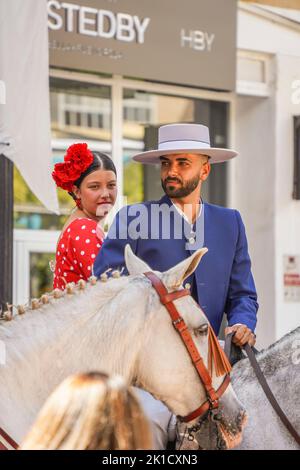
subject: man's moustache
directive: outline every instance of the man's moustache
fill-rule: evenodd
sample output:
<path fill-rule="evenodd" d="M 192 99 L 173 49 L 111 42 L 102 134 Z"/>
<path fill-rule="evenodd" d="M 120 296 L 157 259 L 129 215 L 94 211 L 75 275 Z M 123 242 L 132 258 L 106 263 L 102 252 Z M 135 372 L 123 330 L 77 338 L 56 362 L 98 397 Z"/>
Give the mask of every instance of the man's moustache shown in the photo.
<path fill-rule="evenodd" d="M 170 183 L 175 182 L 181 183 L 181 181 L 177 179 L 167 179 L 166 178 L 165 183 L 169 183 L 170 181 Z"/>

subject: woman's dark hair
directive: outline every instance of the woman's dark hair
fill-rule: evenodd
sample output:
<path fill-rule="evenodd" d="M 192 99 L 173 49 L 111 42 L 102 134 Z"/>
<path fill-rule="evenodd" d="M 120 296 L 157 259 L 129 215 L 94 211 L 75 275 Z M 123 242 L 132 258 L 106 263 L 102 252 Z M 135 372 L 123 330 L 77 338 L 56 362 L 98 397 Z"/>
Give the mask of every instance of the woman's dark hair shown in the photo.
<path fill-rule="evenodd" d="M 102 170 L 110 171 L 114 172 L 117 177 L 117 174 L 115 166 L 112 160 L 109 156 L 104 153 L 96 151 L 93 151 L 93 160 L 92 164 L 88 167 L 74 183 L 74 185 L 75 185 L 79 188 L 84 178 L 88 175 L 94 171 L 101 169 Z"/>

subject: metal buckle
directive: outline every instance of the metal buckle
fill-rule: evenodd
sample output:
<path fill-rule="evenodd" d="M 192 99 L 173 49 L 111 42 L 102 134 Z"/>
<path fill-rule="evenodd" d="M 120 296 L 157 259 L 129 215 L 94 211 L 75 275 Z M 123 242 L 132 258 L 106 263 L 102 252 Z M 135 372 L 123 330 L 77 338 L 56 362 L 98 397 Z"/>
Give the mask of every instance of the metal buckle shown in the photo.
<path fill-rule="evenodd" d="M 176 320 L 172 321 L 173 325 L 175 326 L 184 320 L 182 319 L 184 318 L 180 317 Z"/>
<path fill-rule="evenodd" d="M 213 400 L 209 397 L 208 396 L 208 400 L 210 404 L 210 408 L 211 410 L 215 409 L 219 407 L 219 398 L 218 398 L 214 400 Z"/>

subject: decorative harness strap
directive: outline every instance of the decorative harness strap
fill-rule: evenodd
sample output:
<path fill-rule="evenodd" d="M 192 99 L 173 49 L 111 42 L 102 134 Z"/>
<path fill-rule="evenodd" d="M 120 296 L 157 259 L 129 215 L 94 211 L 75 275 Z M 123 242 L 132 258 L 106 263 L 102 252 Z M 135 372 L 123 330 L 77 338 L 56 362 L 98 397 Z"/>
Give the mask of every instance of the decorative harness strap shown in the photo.
<path fill-rule="evenodd" d="M 15 450 L 19 449 L 18 448 L 18 444 L 3 430 L 0 426 L 0 437 L 1 437 Z M 0 443 L 1 445 L 1 440 Z M 1 446 L 0 449 L 1 451 Z"/>
<path fill-rule="evenodd" d="M 230 382 L 230 376 L 226 375 L 224 380 L 220 387 L 216 390 L 213 387 L 211 377 L 205 365 L 201 356 L 198 351 L 185 322 L 179 313 L 173 302 L 182 297 L 191 295 L 189 289 L 184 289 L 169 293 L 160 279 L 152 272 L 143 273 L 150 281 L 159 296 L 161 302 L 166 308 L 171 318 L 174 327 L 180 335 L 183 342 L 190 356 L 194 366 L 206 391 L 206 394 L 208 399 L 195 410 L 185 417 L 177 417 L 184 422 L 189 422 L 201 416 L 209 410 L 218 408 L 219 404 L 219 399 L 225 392 Z M 15 449 L 19 448 L 18 447 L 17 443 L 0 427 L 0 435 Z"/>
<path fill-rule="evenodd" d="M 204 363 L 203 359 L 199 353 L 186 324 L 184 320 L 180 315 L 176 307 L 173 302 L 182 297 L 191 295 L 189 290 L 185 289 L 169 293 L 163 283 L 155 273 L 151 272 L 143 273 L 150 281 L 159 296 L 161 302 L 167 309 L 172 321 L 174 327 L 180 335 L 183 342 L 190 356 L 194 366 L 206 391 L 207 399 L 203 404 L 187 416 L 178 418 L 185 422 L 188 422 L 203 415 L 206 411 L 218 408 L 219 404 L 219 399 L 224 393 L 230 382 L 230 376 L 226 375 L 224 380 L 220 387 L 216 391 L 213 387 L 211 377 Z"/>

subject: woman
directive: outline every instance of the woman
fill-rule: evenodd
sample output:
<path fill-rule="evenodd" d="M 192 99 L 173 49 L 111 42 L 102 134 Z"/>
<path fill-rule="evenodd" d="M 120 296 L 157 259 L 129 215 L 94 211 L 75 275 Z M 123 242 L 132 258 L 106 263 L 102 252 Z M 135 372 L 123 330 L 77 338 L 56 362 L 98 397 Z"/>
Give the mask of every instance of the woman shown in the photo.
<path fill-rule="evenodd" d="M 116 170 L 113 162 L 107 155 L 99 152 L 91 152 L 86 143 L 78 143 L 70 146 L 67 150 L 63 163 L 57 163 L 52 174 L 57 186 L 67 190 L 76 202 L 76 208 L 66 222 L 63 229 L 57 245 L 53 287 L 64 290 L 67 283 L 73 282 L 77 283 L 81 279 L 87 280 L 92 274 L 92 265 L 102 245 L 104 236 L 100 223 L 112 208 L 117 197 Z"/>
<path fill-rule="evenodd" d="M 126 450 L 151 449 L 151 440 L 149 428 L 138 401 L 132 389 L 126 386 L 121 376 L 110 378 L 105 374 L 94 372 L 75 375 L 66 379 L 49 397 L 20 448 L 22 450 Z"/>

